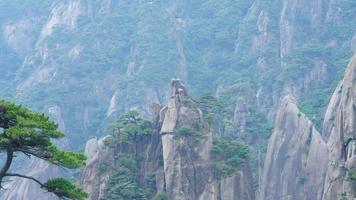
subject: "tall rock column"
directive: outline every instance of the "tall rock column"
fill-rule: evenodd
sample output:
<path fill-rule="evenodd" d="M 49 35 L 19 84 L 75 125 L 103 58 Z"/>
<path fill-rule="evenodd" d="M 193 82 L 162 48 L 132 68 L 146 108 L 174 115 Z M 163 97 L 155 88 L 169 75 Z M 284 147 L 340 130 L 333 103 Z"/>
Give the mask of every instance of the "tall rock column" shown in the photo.
<path fill-rule="evenodd" d="M 215 194 L 210 161 L 210 152 L 212 145 L 212 135 L 209 129 L 204 123 L 202 111 L 198 107 L 195 101 L 189 97 L 185 88 L 178 80 L 173 80 L 171 84 L 171 96 L 167 106 L 163 107 L 160 112 L 160 118 L 162 125 L 161 130 L 163 150 L 165 185 L 166 192 L 173 200 L 205 200 L 214 199 Z M 190 127 L 199 127 L 200 137 L 193 135 L 189 137 L 180 137 L 177 132 L 181 126 Z"/>

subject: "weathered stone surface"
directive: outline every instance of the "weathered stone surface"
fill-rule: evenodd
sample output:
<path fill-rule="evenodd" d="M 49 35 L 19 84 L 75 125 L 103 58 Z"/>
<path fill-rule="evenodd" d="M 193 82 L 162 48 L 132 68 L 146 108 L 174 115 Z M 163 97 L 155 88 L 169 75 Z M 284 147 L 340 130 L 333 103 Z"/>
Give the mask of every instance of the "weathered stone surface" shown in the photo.
<path fill-rule="evenodd" d="M 98 139 L 94 138 L 89 140 L 86 145 L 85 150 L 85 154 L 87 157 L 87 161 L 86 166 L 78 182 L 78 183 L 89 195 L 88 200 L 97 200 L 102 198 L 105 194 L 106 185 L 110 175 L 112 171 L 108 170 L 102 170 L 103 165 L 111 164 L 111 160 L 113 159 L 113 153 L 110 149 L 105 147 L 104 142 L 110 136 L 106 136 L 98 140 Z"/>
<path fill-rule="evenodd" d="M 223 200 L 251 200 L 255 199 L 254 192 L 252 186 L 253 185 L 252 180 L 252 175 L 250 170 L 250 166 L 246 165 L 244 165 L 241 170 L 232 176 L 224 179 L 220 181 L 220 199 Z"/>
<path fill-rule="evenodd" d="M 230 177 L 220 180 L 214 179 L 213 174 L 212 160 L 210 154 L 213 140 L 212 133 L 208 125 L 204 121 L 202 111 L 198 108 L 198 104 L 188 95 L 184 86 L 177 80 L 173 80 L 172 85 L 171 96 L 166 106 L 163 107 L 158 104 L 152 104 L 151 108 L 153 125 L 158 131 L 154 133 L 149 141 L 143 146 L 144 158 L 140 171 L 143 177 L 148 172 L 156 172 L 156 187 L 158 193 L 165 192 L 174 200 L 226 200 L 234 199 L 254 200 L 254 192 L 252 188 L 252 175 L 247 163 L 240 170 Z M 104 138 L 99 140 L 94 138 L 87 142 L 85 150 L 85 154 L 88 158 L 86 166 L 82 175 L 78 183 L 90 194 L 88 200 L 94 200 L 99 199 L 105 196 L 106 184 L 112 172 L 115 165 L 112 161 L 115 155 L 114 151 L 121 152 L 130 152 L 127 148 L 118 148 L 115 150 L 108 148 L 103 144 Z M 192 142 L 194 136 L 188 137 L 178 136 L 176 130 L 183 125 L 190 126 L 193 128 L 197 126 L 201 127 L 199 130 L 204 137 L 198 136 L 196 143 Z M 110 164 L 110 170 L 102 171 L 100 167 L 104 164 Z"/>
<path fill-rule="evenodd" d="M 245 99 L 241 98 L 238 98 L 236 102 L 236 104 L 234 114 L 234 118 L 233 123 L 234 121 L 234 126 L 238 127 L 240 132 L 244 132 L 245 127 L 247 123 L 248 118 L 250 114 L 249 111 L 248 103 Z"/>
<path fill-rule="evenodd" d="M 245 167 L 232 176 L 219 181 L 213 178 L 212 160 L 210 156 L 210 152 L 212 147 L 212 133 L 204 121 L 202 112 L 194 101 L 188 95 L 183 85 L 178 80 L 172 80 L 172 94 L 167 106 L 161 109 L 160 116 L 163 124 L 161 129 L 163 150 L 164 172 L 165 181 L 166 185 L 165 190 L 170 197 L 175 200 L 230 200 L 239 199 L 250 200 L 254 199 L 254 193 L 252 188 L 251 173 L 247 167 Z M 189 138 L 181 137 L 177 138 L 175 130 L 183 125 L 187 125 L 193 127 L 198 124 L 202 127 L 201 131 L 206 137 L 200 138 L 198 143 L 195 147 L 190 144 Z"/>
<path fill-rule="evenodd" d="M 282 101 L 281 105 L 277 113 L 274 131 L 270 139 L 264 166 L 259 199 L 263 200 L 294 199 L 298 200 L 303 199 L 321 199 L 323 187 L 324 174 L 327 166 L 328 153 L 327 146 L 318 132 L 313 126 L 306 116 L 300 112 L 293 97 L 287 95 Z"/>
<path fill-rule="evenodd" d="M 349 63 L 345 73 L 345 76 L 342 82 L 341 91 L 336 91 L 340 97 L 340 102 L 336 104 L 331 100 L 329 109 L 336 111 L 334 119 L 332 123 L 334 124 L 334 128 L 330 129 L 325 129 L 324 135 L 330 135 L 328 142 L 328 146 L 330 150 L 328 168 L 325 180 L 324 193 L 323 199 L 327 200 L 338 199 L 340 198 L 342 193 L 346 193 L 349 199 L 356 198 L 355 187 L 351 185 L 347 174 L 351 171 L 356 171 L 355 155 L 356 127 L 356 56 L 354 55 Z M 330 133 L 326 132 L 330 130 Z"/>
<path fill-rule="evenodd" d="M 177 80 L 173 80 L 171 84 L 171 97 L 166 107 L 162 108 L 161 113 L 162 128 L 161 128 L 163 152 L 164 169 L 165 175 L 166 191 L 170 197 L 176 200 L 193 200 L 202 198 L 202 194 L 204 194 L 204 199 L 213 199 L 209 192 L 205 191 L 211 189 L 212 175 L 210 160 L 210 151 L 212 144 L 212 134 L 206 127 L 202 118 L 202 113 L 193 100 L 188 96 L 185 87 Z M 176 138 L 174 132 L 179 126 L 186 125 L 193 127 L 196 124 L 204 126 L 201 130 L 206 137 L 200 141 L 198 145 L 194 147 L 190 146 L 188 138 Z"/>
<path fill-rule="evenodd" d="M 342 87 L 342 83 L 341 81 L 338 85 L 331 98 L 327 109 L 325 113 L 323 124 L 323 130 L 322 134 L 323 138 L 327 141 L 331 133 L 334 131 L 335 127 L 335 121 L 336 117 L 340 104 L 341 95 Z"/>

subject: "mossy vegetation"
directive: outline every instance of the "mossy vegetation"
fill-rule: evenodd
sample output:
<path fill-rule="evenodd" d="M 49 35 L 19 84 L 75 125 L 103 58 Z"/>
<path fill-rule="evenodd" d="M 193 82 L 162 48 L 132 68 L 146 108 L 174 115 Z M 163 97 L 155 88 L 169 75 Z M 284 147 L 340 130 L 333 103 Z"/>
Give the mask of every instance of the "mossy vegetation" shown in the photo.
<path fill-rule="evenodd" d="M 156 191 L 155 174 L 149 173 L 143 182 L 140 182 L 140 172 L 139 168 L 140 166 L 138 162 L 132 157 L 128 154 L 120 154 L 117 160 L 118 164 L 115 168 L 113 173 L 110 177 L 108 182 L 106 194 L 103 200 L 125 200 L 129 199 L 136 200 L 143 200 L 152 198 Z"/>
<path fill-rule="evenodd" d="M 349 172 L 350 181 L 355 185 L 356 185 L 356 171 L 353 171 Z"/>
<path fill-rule="evenodd" d="M 159 193 L 161 194 L 157 194 L 153 199 L 154 200 L 170 200 L 170 199 L 166 193 Z"/>
<path fill-rule="evenodd" d="M 214 168 L 214 176 L 217 180 L 231 175 L 238 171 L 243 164 L 247 161 L 249 152 L 248 147 L 239 141 L 233 140 L 226 138 L 221 138 L 213 140 L 213 146 L 211 151 L 213 160 Z"/>
<path fill-rule="evenodd" d="M 201 142 L 201 140 L 205 138 L 206 134 L 202 128 L 202 125 L 197 123 L 194 127 L 192 127 L 188 125 L 182 125 L 176 128 L 174 134 L 174 138 L 177 139 L 186 139 L 189 145 L 194 148 L 195 147 Z"/>
<path fill-rule="evenodd" d="M 141 200 L 152 199 L 156 194 L 156 176 L 154 172 L 150 172 L 142 173 L 141 168 L 142 170 L 143 157 L 146 143 L 154 131 L 151 123 L 140 116 L 140 112 L 132 110 L 122 114 L 117 121 L 112 124 L 113 131 L 112 135 L 105 143 L 110 147 L 114 149 L 116 161 L 106 168 L 106 170 L 113 170 L 109 179 L 105 197 L 102 199 L 109 200 L 125 200 L 129 199 L 136 200 Z"/>

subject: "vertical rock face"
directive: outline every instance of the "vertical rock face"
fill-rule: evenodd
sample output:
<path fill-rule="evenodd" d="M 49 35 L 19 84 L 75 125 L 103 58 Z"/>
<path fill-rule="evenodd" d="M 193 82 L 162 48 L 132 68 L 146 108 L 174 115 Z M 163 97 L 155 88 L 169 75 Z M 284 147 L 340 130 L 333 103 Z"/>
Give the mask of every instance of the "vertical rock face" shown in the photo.
<path fill-rule="evenodd" d="M 247 163 L 241 167 L 241 169 L 229 177 L 218 180 L 213 176 L 213 161 L 210 155 L 213 140 L 211 131 L 209 127 L 205 122 L 203 118 L 203 114 L 198 105 L 188 94 L 185 88 L 181 82 L 177 80 L 173 80 L 171 84 L 171 96 L 166 106 L 163 107 L 158 104 L 152 104 L 150 108 L 153 117 L 152 120 L 153 127 L 157 130 L 150 140 L 144 144 L 144 159 L 140 171 L 142 175 L 148 172 L 155 172 L 156 176 L 156 185 L 157 193 L 165 192 L 173 200 L 233 200 L 237 199 L 250 200 L 254 200 L 254 195 L 251 171 Z M 114 170 L 115 163 L 113 161 L 116 154 L 114 150 L 104 146 L 103 142 L 105 139 L 98 140 L 95 138 L 88 141 L 85 149 L 85 153 L 88 158 L 86 166 L 78 183 L 89 193 L 89 200 L 96 200 L 105 197 L 105 193 L 108 180 Z M 180 135 L 179 129 L 183 127 L 190 127 L 198 133 L 191 135 Z M 109 166 L 109 170 L 101 170 L 104 165 Z M 116 151 L 124 152 L 128 150 L 121 149 Z M 163 166 L 160 164 L 163 160 Z"/>
<path fill-rule="evenodd" d="M 252 186 L 252 175 L 248 165 L 245 165 L 241 170 L 231 177 L 226 178 L 220 181 L 219 188 L 220 192 L 218 200 L 254 200 L 255 198 L 254 192 Z"/>
<path fill-rule="evenodd" d="M 335 126 L 335 120 L 340 104 L 341 95 L 342 87 L 342 82 L 340 82 L 333 94 L 331 98 L 327 109 L 326 110 L 324 117 L 323 126 L 323 130 L 322 134 L 325 140 L 327 141 L 331 133 L 334 132 Z"/>
<path fill-rule="evenodd" d="M 212 135 L 205 125 L 203 119 L 201 110 L 197 106 L 195 102 L 189 97 L 185 88 L 179 81 L 173 79 L 172 86 L 171 97 L 167 106 L 163 107 L 160 112 L 162 124 L 161 131 L 162 137 L 163 155 L 166 191 L 169 196 L 176 200 L 213 199 L 214 194 L 210 160 L 210 150 L 212 146 Z M 197 125 L 202 125 L 202 131 L 205 137 L 195 146 L 190 146 L 188 138 L 177 138 L 176 136 L 175 130 L 183 125 L 193 127 Z"/>
<path fill-rule="evenodd" d="M 277 113 L 274 131 L 270 139 L 264 166 L 263 174 L 259 199 L 263 200 L 294 199 L 321 199 L 322 195 L 323 187 L 324 174 L 326 170 L 328 155 L 327 146 L 318 132 L 306 116 L 300 112 L 294 99 L 287 95 L 282 101 L 281 105 Z"/>
<path fill-rule="evenodd" d="M 247 123 L 247 119 L 248 119 L 250 112 L 249 114 L 249 109 L 248 104 L 246 100 L 242 98 L 238 98 L 236 104 L 234 113 L 234 117 L 233 122 L 236 127 L 238 127 L 241 132 L 243 132 Z"/>
<path fill-rule="evenodd" d="M 281 58 L 283 58 L 284 54 L 290 50 L 296 43 L 296 37 L 299 31 L 302 30 L 302 25 L 311 28 L 315 28 L 323 21 L 325 17 L 326 11 L 325 7 L 326 7 L 329 1 L 321 0 L 311 0 L 313 1 L 303 0 L 297 1 L 291 0 L 287 0 L 283 2 L 281 13 L 280 22 L 281 48 Z M 303 24 L 299 23 L 300 20 L 304 20 Z"/>
<path fill-rule="evenodd" d="M 298 109 L 293 99 L 287 96 L 283 100 L 277 114 L 275 124 L 275 129 L 270 139 L 266 158 L 261 186 L 259 199 L 316 199 L 331 200 L 338 199 L 346 195 L 347 199 L 352 199 L 356 198 L 356 189 L 354 181 L 351 180 L 351 173 L 355 173 L 356 169 L 356 154 L 355 150 L 356 144 L 356 92 L 355 88 L 356 82 L 356 57 L 354 54 L 346 70 L 344 79 L 337 87 L 331 99 L 325 114 L 323 126 L 323 137 L 315 130 L 312 124 Z M 280 191 L 275 189 L 280 187 Z"/>
<path fill-rule="evenodd" d="M 185 88 L 178 80 L 172 80 L 171 96 L 167 106 L 163 107 L 160 112 L 160 120 L 162 124 L 161 130 L 163 151 L 165 190 L 170 197 L 175 200 L 235 200 L 239 199 L 250 200 L 254 199 L 254 192 L 252 188 L 252 176 L 248 165 L 244 165 L 241 170 L 229 177 L 219 180 L 213 178 L 212 160 L 210 156 L 210 152 L 212 147 L 212 132 L 204 121 L 202 112 L 198 107 L 194 100 L 189 97 Z M 194 127 L 198 125 L 201 126 L 201 131 L 204 136 L 200 138 L 198 144 L 193 146 L 190 143 L 191 138 L 179 137 L 177 131 L 181 126 L 187 126 Z"/>
<path fill-rule="evenodd" d="M 324 199 L 326 200 L 337 199 L 341 197 L 342 193 L 346 193 L 347 197 L 350 199 L 356 198 L 356 189 L 349 177 L 350 172 L 356 172 L 356 154 L 355 150 L 356 140 L 356 68 L 356 57 L 354 54 L 346 70 L 344 78 L 340 89 L 335 92 L 334 96 L 340 96 L 331 100 L 329 110 L 334 110 L 335 113 L 332 123 L 334 127 L 330 129 L 325 129 L 325 135 L 330 135 L 328 142 L 328 146 L 330 150 L 328 168 L 325 180 L 324 193 Z M 339 103 L 335 103 L 334 99 L 339 99 Z M 326 132 L 330 130 L 330 133 Z"/>
<path fill-rule="evenodd" d="M 106 184 L 110 174 L 110 170 L 102 170 L 101 167 L 106 164 L 110 162 L 113 155 L 110 149 L 104 147 L 104 142 L 107 137 L 106 137 L 99 139 L 94 138 L 87 141 L 85 149 L 85 154 L 87 157 L 87 161 L 86 166 L 82 175 L 78 183 L 82 186 L 85 191 L 89 194 L 88 200 L 96 200 L 100 199 L 104 196 Z"/>

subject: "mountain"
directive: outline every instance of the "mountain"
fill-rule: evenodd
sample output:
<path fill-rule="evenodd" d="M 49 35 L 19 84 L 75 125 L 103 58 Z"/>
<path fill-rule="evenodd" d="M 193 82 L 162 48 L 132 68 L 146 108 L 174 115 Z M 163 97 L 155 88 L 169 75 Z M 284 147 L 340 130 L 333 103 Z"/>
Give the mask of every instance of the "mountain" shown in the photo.
<path fill-rule="evenodd" d="M 353 105 L 356 74 L 355 56 L 353 56 L 346 70 L 344 78 L 336 89 L 327 109 L 324 124 L 323 134 L 319 133 L 307 116 L 298 109 L 298 104 L 294 97 L 288 95 L 283 98 L 276 115 L 274 130 L 269 140 L 260 185 L 256 198 L 253 188 L 253 180 L 251 172 L 251 160 L 243 156 L 243 144 L 229 143 L 216 134 L 205 118 L 197 103 L 188 94 L 185 87 L 178 80 L 173 80 L 171 84 L 171 95 L 166 106 L 160 106 L 156 104 L 152 105 L 153 118 L 156 129 L 150 140 L 145 140 L 140 167 L 138 171 L 139 175 L 145 177 L 148 173 L 152 173 L 154 182 L 153 194 L 164 194 L 171 199 L 188 200 L 201 199 L 222 200 L 241 199 L 259 199 L 264 200 L 281 199 L 334 199 L 345 198 L 352 199 L 356 197 L 356 191 L 354 174 L 356 173 L 355 152 L 355 144 L 356 140 L 354 126 L 356 113 Z M 112 181 L 116 170 L 124 161 L 116 157 L 122 155 L 132 155 L 133 153 L 127 152 L 128 146 L 123 147 L 121 142 L 115 143 L 116 149 L 106 145 L 104 141 L 113 136 L 107 136 L 100 140 L 92 139 L 87 142 L 86 150 L 89 161 L 79 183 L 91 194 L 90 199 L 124 199 L 124 188 L 120 188 L 121 181 Z M 236 168 L 230 163 L 232 159 L 241 163 Z M 104 166 L 109 166 L 110 170 L 99 170 Z M 108 165 L 107 160 L 116 160 Z M 140 187 L 145 188 L 145 184 L 140 182 Z M 139 191 L 132 191 L 135 195 Z M 230 150 L 232 144 L 236 145 Z M 107 195 L 113 193 L 117 196 Z M 235 160 L 234 156 L 240 157 Z"/>
<path fill-rule="evenodd" d="M 191 98 L 183 85 L 178 80 L 172 80 L 171 96 L 166 106 L 153 108 L 156 127 L 150 138 L 141 140 L 146 142 L 138 144 L 142 147 L 139 157 L 144 156 L 140 160 L 136 160 L 138 167 L 138 177 L 144 180 L 153 174 L 153 194 L 163 193 L 173 199 L 189 200 L 202 199 L 221 200 L 236 199 L 254 199 L 254 192 L 252 186 L 252 175 L 245 157 L 246 147 L 239 143 L 223 143 L 233 146 L 233 148 L 221 151 L 218 138 L 214 138 L 211 128 L 205 120 L 203 112 L 199 108 L 197 103 Z M 124 196 L 130 188 L 123 187 L 120 181 L 112 181 L 120 169 L 127 161 L 120 160 L 120 156 L 128 156 L 134 159 L 134 153 L 127 150 L 133 148 L 132 144 L 120 141 L 115 143 L 114 148 L 106 145 L 112 136 L 107 136 L 100 140 L 92 139 L 87 142 L 86 151 L 89 160 L 79 182 L 90 194 L 89 199 L 123 199 L 134 198 L 134 196 Z M 222 158 L 235 147 L 234 153 L 241 153 L 238 166 L 232 165 Z M 218 158 L 224 164 L 235 169 L 226 176 L 216 172 L 224 173 L 217 166 Z M 147 187 L 144 182 L 137 181 L 141 188 Z M 141 195 L 139 191 L 131 190 L 136 195 Z M 106 165 L 108 170 L 99 169 Z"/>
<path fill-rule="evenodd" d="M 231 173 L 223 173 L 229 168 L 219 168 L 217 152 L 222 151 L 222 155 L 231 154 L 230 143 L 220 143 L 223 139 L 214 133 L 195 101 L 189 96 L 184 86 L 177 80 L 172 81 L 171 96 L 166 106 L 154 105 L 156 131 L 142 151 L 144 156 L 139 173 L 152 173 L 155 181 L 154 193 L 163 193 L 172 199 L 209 199 L 213 200 L 248 199 L 323 199 L 327 200 L 345 198 L 352 199 L 356 197 L 354 176 L 356 167 L 355 143 L 356 139 L 353 128 L 355 123 L 355 109 L 353 105 L 356 62 L 353 56 L 346 70 L 344 79 L 340 83 L 331 100 L 327 111 L 324 124 L 331 123 L 332 129 L 326 124 L 323 134 L 319 133 L 307 116 L 298 109 L 297 102 L 291 95 L 284 96 L 276 115 L 274 130 L 269 140 L 259 189 L 255 198 L 251 168 L 251 160 L 247 159 Z M 100 140 L 92 139 L 87 142 L 86 151 L 90 160 L 82 176 L 80 183 L 91 195 L 89 199 L 112 199 L 106 195 L 113 189 L 118 193 L 117 199 L 126 199 L 119 195 L 121 190 L 110 184 L 116 167 L 115 157 L 126 152 L 125 148 L 118 148 L 114 151 L 102 141 L 114 136 L 107 136 Z M 188 133 L 183 131 L 184 126 L 199 128 Z M 235 151 L 232 155 L 241 155 L 241 146 L 237 147 L 240 151 Z M 229 167 L 229 158 L 223 160 L 224 165 Z M 110 170 L 101 171 L 100 167 L 109 166 Z M 224 176 L 219 176 L 216 172 L 220 172 Z"/>
<path fill-rule="evenodd" d="M 138 109 L 144 118 L 158 118 L 156 112 L 150 112 L 150 105 L 154 102 L 160 105 L 166 105 L 168 100 L 167 112 L 171 119 L 163 128 L 172 131 L 175 113 L 169 91 L 171 78 L 180 79 L 189 90 L 189 96 L 198 101 L 194 111 L 200 110 L 204 113 L 205 123 L 211 125 L 211 130 L 204 130 L 204 134 L 243 140 L 250 148 L 247 171 L 220 182 L 221 198 L 235 198 L 242 193 L 230 188 L 224 193 L 225 188 L 244 185 L 243 191 L 251 198 L 250 186 L 255 193 L 253 196 L 264 198 L 278 195 L 271 192 L 266 183 L 273 180 L 272 185 L 284 185 L 293 181 L 288 187 L 275 192 L 300 198 L 319 197 L 337 199 L 345 190 L 349 196 L 351 190 L 338 187 L 354 188 L 340 180 L 349 177 L 342 166 L 353 167 L 348 160 L 339 160 L 346 150 L 334 147 L 350 139 L 353 123 L 351 97 L 334 91 L 343 91 L 345 83 L 352 89 L 350 70 L 346 74 L 343 82 L 338 85 L 343 76 L 345 67 L 356 45 L 356 6 L 354 0 L 274 0 L 194 0 L 168 0 L 164 1 L 148 0 L 129 1 L 115 0 L 44 0 L 0 0 L 0 97 L 28 106 L 34 110 L 46 113 L 58 123 L 68 138 L 58 144 L 70 149 L 83 150 L 88 139 L 96 149 L 104 148 L 100 138 L 111 133 L 110 124 L 126 111 Z M 170 195 L 176 195 L 182 190 L 191 194 L 186 185 L 190 180 L 182 180 L 178 186 L 170 176 L 187 177 L 185 173 L 192 173 L 190 162 L 174 163 L 176 159 L 192 159 L 176 151 L 175 141 L 170 139 L 170 134 L 163 134 L 162 141 L 157 127 L 154 141 L 144 145 L 163 148 L 152 150 L 152 159 L 157 159 L 162 155 L 173 162 L 168 166 L 150 166 L 171 182 L 165 187 Z M 40 196 L 37 191 L 29 189 L 35 187 L 26 183 L 14 181 L 9 190 L 1 194 L 3 200 L 10 196 L 19 200 L 18 191 L 25 196 L 34 196 L 38 199 L 53 199 L 52 197 Z M 318 168 L 309 161 L 322 152 L 323 156 L 316 157 L 328 163 L 319 168 L 315 176 L 325 170 L 325 175 L 331 181 L 318 180 L 316 185 L 305 177 Z M 45 178 L 61 175 L 48 170 L 37 171 L 32 169 L 48 167 L 34 161 L 33 165 L 18 169 Z M 100 179 L 103 183 L 110 175 L 95 176 L 100 165 L 93 161 L 94 168 L 85 170 L 89 178 Z M 201 164 L 212 160 L 201 154 L 199 166 L 204 174 L 210 166 Z M 209 184 L 203 184 L 202 188 L 193 187 L 196 198 L 206 192 Z M 280 180 L 274 180 L 273 176 L 279 173 L 281 169 L 289 170 Z M 210 152 L 208 140 L 205 146 L 196 152 Z M 98 186 L 89 184 L 81 184 L 90 191 Z M 204 176 L 204 181 L 219 188 L 209 180 L 210 174 Z M 104 183 L 96 195 L 100 196 L 105 190 Z M 208 113 L 215 113 L 211 120 Z M 291 120 L 286 125 L 283 120 Z M 283 141 L 286 136 L 291 141 Z M 332 167 L 332 163 L 342 163 Z M 311 192 L 304 195 L 305 189 Z M 106 149 L 108 156 L 113 155 Z M 309 144 L 318 143 L 318 147 Z M 285 158 L 293 155 L 293 159 Z"/>
<path fill-rule="evenodd" d="M 288 198 L 293 199 L 336 199 L 345 198 L 352 199 L 356 197 L 354 175 L 356 166 L 354 149 L 355 145 L 355 135 L 354 131 L 355 115 L 354 103 L 355 77 L 355 56 L 353 56 L 346 70 L 344 78 L 336 89 L 327 109 L 322 134 L 318 133 L 308 118 L 298 110 L 295 100 L 288 96 L 285 97 L 277 114 L 274 131 L 270 139 L 264 166 L 261 188 L 259 199 L 284 199 Z M 280 191 L 273 190 L 273 188 L 280 188 Z"/>
<path fill-rule="evenodd" d="M 324 180 L 328 163 L 328 148 L 321 135 L 315 128 L 312 123 L 298 108 L 295 100 L 291 96 L 286 96 L 282 101 L 276 117 L 274 130 L 270 138 L 267 153 L 265 159 L 259 199 L 322 199 Z M 274 188 L 280 188 L 276 191 Z"/>

